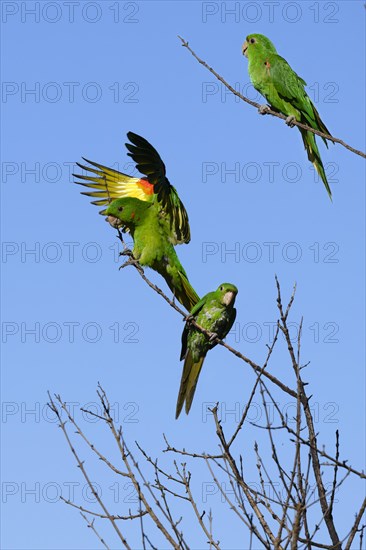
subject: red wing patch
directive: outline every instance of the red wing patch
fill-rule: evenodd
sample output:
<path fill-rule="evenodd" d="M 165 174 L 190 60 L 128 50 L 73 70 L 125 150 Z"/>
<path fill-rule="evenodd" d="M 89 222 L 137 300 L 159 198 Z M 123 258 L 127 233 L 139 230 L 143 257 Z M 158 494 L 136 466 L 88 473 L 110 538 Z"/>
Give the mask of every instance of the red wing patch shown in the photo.
<path fill-rule="evenodd" d="M 153 184 L 149 183 L 146 179 L 142 178 L 135 184 L 138 186 L 148 195 L 150 195 L 154 194 L 154 188 Z"/>

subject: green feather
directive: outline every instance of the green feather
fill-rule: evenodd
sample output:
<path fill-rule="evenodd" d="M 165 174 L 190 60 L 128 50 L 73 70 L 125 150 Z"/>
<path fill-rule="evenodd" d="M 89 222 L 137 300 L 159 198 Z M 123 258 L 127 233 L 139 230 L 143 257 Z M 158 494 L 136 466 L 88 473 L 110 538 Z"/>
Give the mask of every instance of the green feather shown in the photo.
<path fill-rule="evenodd" d="M 169 238 L 169 224 L 161 212 L 157 202 L 149 203 L 135 198 L 127 197 L 114 200 L 106 210 L 105 214 L 119 219 L 124 227 L 130 231 L 134 240 L 133 257 L 143 266 L 150 267 L 162 275 L 174 295 L 188 311 L 199 301 L 199 297 L 189 282 L 187 275 L 181 263 Z"/>

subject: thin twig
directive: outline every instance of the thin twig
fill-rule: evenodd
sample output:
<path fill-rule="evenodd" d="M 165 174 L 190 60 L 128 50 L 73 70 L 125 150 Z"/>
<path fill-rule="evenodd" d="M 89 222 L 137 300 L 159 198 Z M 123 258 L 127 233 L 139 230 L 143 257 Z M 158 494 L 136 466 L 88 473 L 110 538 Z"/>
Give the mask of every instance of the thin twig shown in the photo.
<path fill-rule="evenodd" d="M 210 531 L 206 526 L 203 520 L 204 512 L 201 514 L 199 513 L 196 502 L 193 496 L 191 491 L 190 484 L 191 475 L 189 472 L 187 473 L 185 464 L 182 464 L 182 469 L 181 473 L 178 469 L 178 474 L 180 475 L 181 479 L 184 484 L 187 495 L 196 516 L 198 522 L 209 542 L 216 550 L 221 550 L 218 542 L 214 540 Z"/>
<path fill-rule="evenodd" d="M 111 515 L 109 516 L 92 511 L 67 499 L 60 495 L 60 500 L 61 500 L 72 507 L 77 508 L 78 510 L 94 516 L 103 519 L 109 519 L 111 518 L 115 520 L 131 520 L 139 518 L 147 513 L 147 511 L 142 511 L 135 514 L 131 514 L 127 516 L 115 515 Z"/>
<path fill-rule="evenodd" d="M 260 372 L 257 373 L 257 378 L 252 390 L 251 394 L 244 410 L 241 418 L 237 426 L 235 431 L 230 439 L 228 443 L 228 447 L 230 447 L 236 438 L 244 423 L 250 408 L 253 399 L 257 389 L 257 387 L 261 379 L 262 374 L 267 366 L 269 361 L 275 345 L 277 341 L 279 332 L 279 327 L 277 322 L 276 332 L 272 344 L 269 348 L 268 354 L 263 366 Z"/>
<path fill-rule="evenodd" d="M 122 430 L 121 428 L 117 431 L 113 420 L 110 414 L 110 405 L 105 392 L 101 386 L 99 386 L 98 396 L 100 398 L 104 413 L 108 421 L 109 426 L 116 442 L 122 459 L 139 498 L 142 502 L 151 518 L 155 524 L 175 550 L 178 550 L 182 546 L 176 542 L 158 517 L 153 509 L 148 502 L 147 499 L 142 491 L 139 483 L 133 473 L 129 458 L 131 460 L 134 467 L 142 477 L 142 473 L 137 463 L 132 454 L 129 450 L 122 436 Z M 151 494 L 158 505 L 158 502 L 154 494 Z M 145 483 L 148 489 L 149 489 L 149 485 Z"/>
<path fill-rule="evenodd" d="M 329 512 L 329 507 L 323 482 L 318 453 L 313 447 L 318 450 L 317 439 L 314 427 L 313 418 L 309 405 L 309 399 L 306 394 L 305 387 L 300 375 L 300 368 L 297 362 L 287 325 L 288 306 L 285 314 L 282 306 L 280 285 L 276 276 L 276 282 L 278 293 L 277 303 L 281 318 L 282 324 L 280 327 L 285 337 L 289 353 L 291 358 L 294 371 L 298 379 L 298 392 L 301 391 L 300 397 L 305 416 L 306 422 L 308 429 L 309 440 L 312 446 L 310 448 L 312 456 L 312 465 L 323 515 L 330 537 L 334 546 L 335 550 L 341 550 L 341 544 L 332 516 Z"/>
<path fill-rule="evenodd" d="M 230 452 L 222 427 L 217 415 L 217 409 L 213 408 L 213 413 L 216 427 L 216 431 L 225 454 L 225 458 L 228 462 L 236 480 L 243 490 L 245 495 L 263 530 L 266 534 L 273 545 L 276 543 L 275 537 L 271 529 L 264 516 L 259 508 L 257 503 L 248 489 L 241 476 L 234 459 Z M 282 546 L 278 545 L 275 549 L 282 550 Z"/>
<path fill-rule="evenodd" d="M 350 550 L 352 545 L 352 543 L 356 534 L 359 529 L 359 525 L 364 513 L 365 513 L 366 507 L 366 496 L 355 519 L 355 521 L 348 538 L 345 548 L 345 550 Z"/>
<path fill-rule="evenodd" d="M 94 525 L 94 519 L 91 521 L 90 522 L 84 513 L 80 512 L 81 515 L 86 522 L 89 529 L 90 527 L 94 533 L 104 547 L 108 550 L 110 550 L 109 546 L 108 546 L 104 540 L 99 534 Z"/>
<path fill-rule="evenodd" d="M 112 525 L 118 536 L 125 548 L 131 550 L 131 548 L 117 525 L 115 520 L 111 514 L 108 511 L 104 503 L 95 489 L 88 475 L 84 466 L 84 461 L 81 460 L 73 445 L 71 441 L 68 433 L 65 426 L 66 424 L 61 418 L 60 414 L 49 392 L 50 406 L 57 417 L 59 421 L 59 425 L 63 433 L 72 453 L 74 456 L 78 466 L 80 469 L 92 493 L 95 498 Z"/>
<path fill-rule="evenodd" d="M 334 473 L 332 489 L 329 506 L 329 514 L 332 515 L 333 511 L 334 502 L 335 494 L 337 486 L 337 481 L 338 467 L 337 463 L 334 466 Z M 336 430 L 336 453 L 335 458 L 337 462 L 339 460 L 339 432 L 340 431 Z"/>

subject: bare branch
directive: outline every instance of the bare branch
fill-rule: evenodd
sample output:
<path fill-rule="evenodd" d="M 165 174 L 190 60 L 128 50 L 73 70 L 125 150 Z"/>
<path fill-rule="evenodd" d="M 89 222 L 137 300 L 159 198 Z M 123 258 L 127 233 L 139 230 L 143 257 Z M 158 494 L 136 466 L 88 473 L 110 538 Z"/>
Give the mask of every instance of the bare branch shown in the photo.
<path fill-rule="evenodd" d="M 182 466 L 182 471 L 177 470 L 178 474 L 180 475 L 181 479 L 184 484 L 185 488 L 189 501 L 191 504 L 198 522 L 209 542 L 216 550 L 220 550 L 219 542 L 215 542 L 210 531 L 207 528 L 203 520 L 204 512 L 201 515 L 199 512 L 194 498 L 191 491 L 190 484 L 191 474 L 188 472 L 187 474 L 185 463 Z"/>
<path fill-rule="evenodd" d="M 130 459 L 134 467 L 143 478 L 142 472 L 132 454 L 127 447 L 122 435 L 121 427 L 117 432 L 113 419 L 110 415 L 110 404 L 103 388 L 99 386 L 100 390 L 98 394 L 100 398 L 105 415 L 108 420 L 108 424 L 114 437 L 119 449 L 121 457 L 124 463 L 128 473 L 137 493 L 138 497 L 144 505 L 145 508 L 155 524 L 175 550 L 179 550 L 181 544 L 177 544 L 161 521 L 160 520 L 153 509 L 148 502 L 133 472 L 129 459 Z M 155 496 L 152 492 L 148 484 L 144 483 L 150 491 L 157 505 L 161 508 Z"/>
<path fill-rule="evenodd" d="M 86 471 L 84 466 L 84 462 L 80 459 L 77 452 L 72 444 L 65 426 L 65 422 L 62 421 L 60 414 L 49 392 L 48 393 L 50 401 L 50 406 L 57 417 L 60 423 L 59 425 L 64 435 L 72 453 L 74 456 L 78 466 L 80 469 L 92 493 L 95 498 L 112 525 L 118 536 L 125 548 L 131 550 L 131 548 L 124 537 L 116 523 L 115 519 L 113 517 L 108 511 L 104 503 L 95 489 Z"/>
<path fill-rule="evenodd" d="M 337 486 L 337 484 L 338 464 L 336 463 L 334 466 L 334 473 L 332 489 L 329 506 L 329 514 L 332 515 L 334 503 L 335 494 Z M 336 430 L 336 453 L 335 458 L 337 462 L 339 460 L 339 432 L 340 431 Z"/>
<path fill-rule="evenodd" d="M 345 548 L 345 550 L 349 550 L 351 549 L 352 543 L 357 532 L 360 530 L 359 527 L 360 522 L 365 512 L 366 508 L 366 496 L 363 502 L 357 515 L 356 516 L 354 524 L 352 528 L 348 539 Z M 361 537 L 362 535 L 364 527 L 365 529 L 365 524 L 361 529 Z M 362 541 L 360 547 L 361 549 L 362 547 Z"/>
<path fill-rule="evenodd" d="M 94 519 L 90 522 L 86 516 L 81 511 L 80 513 L 81 515 L 86 522 L 89 529 L 90 527 L 94 533 L 104 547 L 108 550 L 110 550 L 109 546 L 108 546 L 104 540 L 99 534 L 94 526 Z"/>
<path fill-rule="evenodd" d="M 109 516 L 92 511 L 67 499 L 60 495 L 60 499 L 68 505 L 88 514 L 103 519 L 107 519 L 112 518 L 115 520 L 133 520 L 147 514 L 147 511 L 142 511 L 136 514 L 129 514 L 128 516 L 114 515 Z"/>
<path fill-rule="evenodd" d="M 300 367 L 297 363 L 289 332 L 287 325 L 288 306 L 285 314 L 283 311 L 279 281 L 276 276 L 276 281 L 278 292 L 277 304 L 280 312 L 282 324 L 280 327 L 285 337 L 292 362 L 292 365 L 297 377 L 298 383 L 298 395 L 300 394 L 301 403 L 304 411 L 308 429 L 309 439 L 311 444 L 310 451 L 312 455 L 312 465 L 315 477 L 322 510 L 324 519 L 335 550 L 341 550 L 341 544 L 333 519 L 327 499 L 322 477 L 318 453 L 317 452 L 317 438 L 315 432 L 312 414 L 309 405 L 309 400 L 305 391 L 305 386 L 300 375 Z M 292 303 L 292 296 L 289 303 Z"/>
<path fill-rule="evenodd" d="M 340 460 L 339 435 L 336 431 L 335 457 L 319 448 L 308 397 L 305 391 L 306 384 L 301 377 L 303 367 L 300 362 L 302 318 L 295 348 L 289 335 L 288 318 L 295 298 L 295 287 L 285 307 L 282 302 L 280 283 L 276 278 L 279 319 L 274 337 L 262 367 L 236 350 L 232 351 L 253 368 L 256 378 L 245 402 L 242 415 L 228 439 L 218 415 L 218 404 L 211 410 L 219 449 L 215 453 L 193 452 L 173 447 L 163 433 L 166 446 L 163 452 L 175 453 L 185 458 L 204 461 L 222 497 L 235 517 L 248 532 L 250 549 L 255 545 L 255 538 L 264 549 L 289 550 L 320 548 L 331 550 L 340 550 L 347 538 L 346 549 L 350 549 L 358 532 L 362 544 L 365 526 L 361 522 L 366 506 L 366 498 L 357 514 L 351 529 L 343 540 L 339 538 L 333 519 L 333 509 L 336 503 L 335 494 L 351 473 L 365 479 L 365 474 L 354 469 Z M 61 497 L 64 502 L 86 514 L 94 517 L 91 522 L 83 516 L 104 546 L 109 548 L 94 528 L 95 517 L 113 522 L 130 520 L 140 527 L 142 549 L 157 550 L 158 546 L 152 542 L 145 530 L 145 523 L 156 527 L 175 550 L 190 550 L 183 531 L 183 513 L 175 520 L 171 503 L 179 500 L 184 507 L 189 501 L 189 510 L 202 531 L 210 548 L 220 549 L 220 542 L 213 534 L 213 517 L 211 509 L 200 511 L 191 486 L 191 475 L 184 461 L 179 467 L 174 458 L 174 472 L 163 467 L 136 442 L 137 448 L 154 477 L 153 482 L 149 479 L 126 443 L 121 428 L 116 426 L 111 414 L 111 407 L 104 389 L 98 384 L 98 396 L 102 405 L 102 414 L 97 414 L 92 411 L 82 410 L 104 421 L 117 445 L 123 466 L 114 465 L 86 436 L 59 396 L 55 396 L 62 409 L 58 410 L 50 395 L 50 406 L 55 413 L 71 450 L 84 477 L 102 509 L 102 513 L 93 511 Z M 131 481 L 137 493 L 139 503 L 138 512 L 124 515 L 110 514 L 92 487 L 84 463 L 72 445 L 65 425 L 69 422 L 90 451 L 116 475 L 126 477 Z M 296 381 L 295 392 L 267 372 L 274 350 L 278 344 L 281 331 L 289 356 L 288 366 Z M 260 447 L 255 442 L 253 457 L 256 461 L 259 488 L 247 479 L 250 446 L 245 433 L 247 424 L 263 430 L 268 434 L 268 454 L 264 454 L 262 442 Z M 283 413 L 274 393 L 276 387 L 292 397 L 296 412 L 293 418 Z M 248 420 L 248 411 L 259 390 L 265 417 L 264 425 Z M 324 467 L 329 465 L 333 468 L 333 480 L 329 490 L 325 490 Z M 332 543 L 326 544 L 314 538 L 325 524 Z M 187 315 L 158 288 L 163 298 L 186 319 Z M 233 455 L 234 446 L 243 445 L 238 435 L 243 435 L 245 452 L 241 446 L 239 457 Z M 234 496 L 230 497 L 219 476 L 228 480 Z M 136 261 L 135 266 L 152 289 L 158 289 L 145 276 Z M 338 481 L 340 468 L 347 470 L 345 476 Z M 66 412 L 67 421 L 62 423 L 61 412 Z M 210 336 L 209 332 L 196 325 L 197 329 Z M 315 512 L 320 512 L 320 518 L 314 521 Z M 290 445 L 283 446 L 283 436 Z M 145 522 L 147 514 L 153 523 Z M 124 538 L 124 547 L 130 548 Z M 267 379 L 274 383 L 274 387 L 270 386 Z M 292 428 L 290 422 L 295 422 L 296 426 Z M 323 456 L 328 462 L 320 461 Z M 231 347 L 219 341 L 224 347 Z"/>
<path fill-rule="evenodd" d="M 244 423 L 250 408 L 253 399 L 257 389 L 257 387 L 261 379 L 261 376 L 267 366 L 271 356 L 274 348 L 277 342 L 279 331 L 279 325 L 277 324 L 276 332 L 271 346 L 269 348 L 268 354 L 264 364 L 259 373 L 257 373 L 257 378 L 252 390 L 251 394 L 244 410 L 241 418 L 236 429 L 228 443 L 228 447 L 230 447 L 236 438 Z"/>

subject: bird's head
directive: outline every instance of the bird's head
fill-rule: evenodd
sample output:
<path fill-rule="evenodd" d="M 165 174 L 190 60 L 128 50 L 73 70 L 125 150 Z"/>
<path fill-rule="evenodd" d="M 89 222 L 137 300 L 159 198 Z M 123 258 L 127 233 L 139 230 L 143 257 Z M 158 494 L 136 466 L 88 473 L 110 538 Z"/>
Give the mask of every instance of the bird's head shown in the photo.
<path fill-rule="evenodd" d="M 217 291 L 220 297 L 220 301 L 223 305 L 228 306 L 233 306 L 235 301 L 238 290 L 236 286 L 232 284 L 228 283 L 223 283 L 218 287 Z"/>
<path fill-rule="evenodd" d="M 277 53 L 275 47 L 271 41 L 265 36 L 260 34 L 251 34 L 247 36 L 245 41 L 242 47 L 242 54 L 249 58 L 251 54 L 257 51 L 264 51 L 273 53 Z"/>
<path fill-rule="evenodd" d="M 117 218 L 127 227 L 134 227 L 140 223 L 144 218 L 146 211 L 151 205 L 151 203 L 131 197 L 124 197 L 119 199 L 113 200 L 105 211 L 105 215 Z"/>

